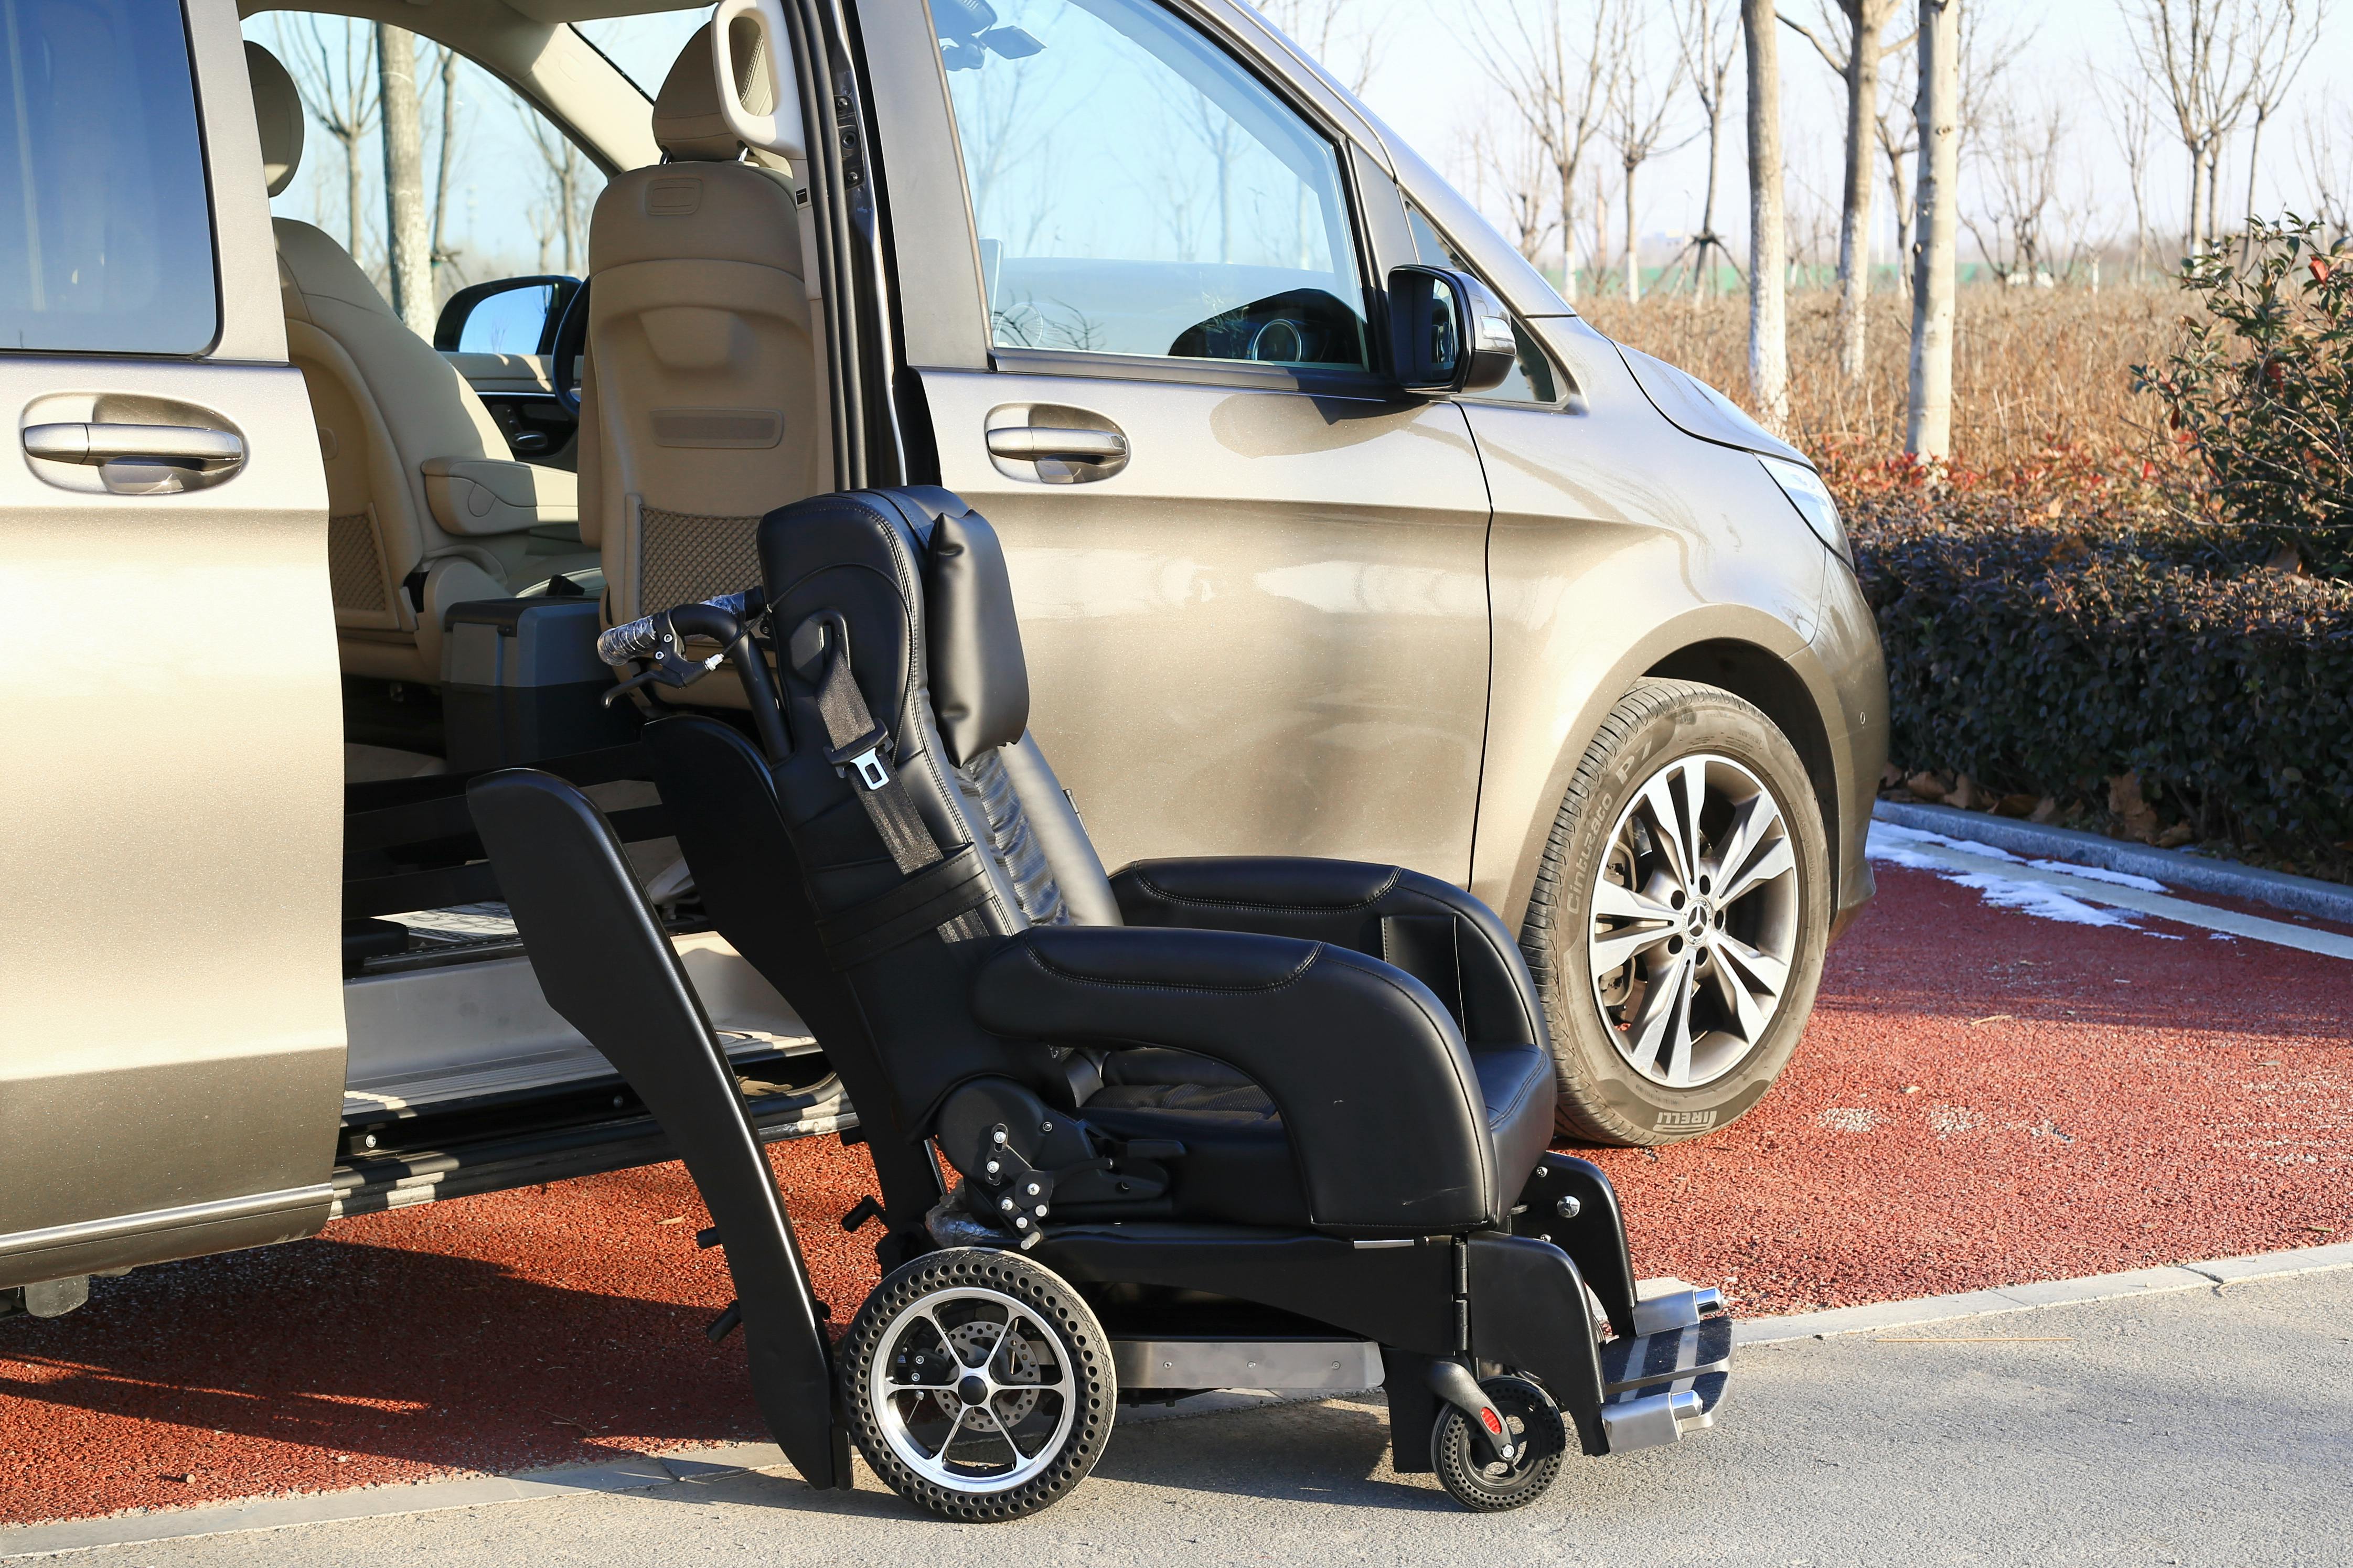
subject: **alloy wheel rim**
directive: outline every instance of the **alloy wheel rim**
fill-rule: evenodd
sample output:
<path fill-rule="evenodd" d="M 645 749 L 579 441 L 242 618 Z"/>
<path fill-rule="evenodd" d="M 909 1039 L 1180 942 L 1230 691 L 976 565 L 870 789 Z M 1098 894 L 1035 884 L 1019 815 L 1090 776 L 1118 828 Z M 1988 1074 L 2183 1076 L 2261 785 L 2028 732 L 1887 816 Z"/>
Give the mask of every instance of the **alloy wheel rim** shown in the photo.
<path fill-rule="evenodd" d="M 1058 1457 L 1074 1425 L 1077 1388 L 1066 1350 L 1042 1314 L 1009 1294 L 980 1287 L 950 1287 L 926 1293 L 899 1310 L 881 1334 L 869 1373 L 869 1402 L 885 1442 L 899 1459 L 923 1479 L 945 1489 L 966 1494 L 994 1494 L 1019 1486 L 1043 1471 Z"/>
<path fill-rule="evenodd" d="M 1623 1059 L 1652 1083 L 1673 1089 L 1696 1089 L 1731 1073 L 1761 1045 L 1788 991 L 1799 930 L 1798 858 L 1782 806 L 1754 772 L 1728 756 L 1703 753 L 1678 758 L 1662 767 L 1637 791 L 1613 827 L 1588 902 L 1587 956 L 1591 995 L 1603 1026 Z"/>

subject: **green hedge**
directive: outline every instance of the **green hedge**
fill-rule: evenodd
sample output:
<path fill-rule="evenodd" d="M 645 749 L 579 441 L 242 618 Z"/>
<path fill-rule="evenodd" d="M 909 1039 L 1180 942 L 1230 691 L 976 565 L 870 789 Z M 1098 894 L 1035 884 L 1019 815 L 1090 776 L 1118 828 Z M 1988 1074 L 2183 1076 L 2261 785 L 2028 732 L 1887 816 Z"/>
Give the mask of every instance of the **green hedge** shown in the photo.
<path fill-rule="evenodd" d="M 2207 837 L 2224 837 L 2288 853 L 2327 853 L 2353 838 L 2353 584 L 2229 564 L 2230 542 L 2210 528 L 2161 518 L 2104 521 L 2095 529 L 2024 513 L 1999 499 L 1930 500 L 1904 493 L 1861 501 L 1852 518 L 1863 587 L 1875 613 L 1890 666 L 1893 756 L 1906 768 L 1947 768 L 1997 791 L 2095 799 L 2107 778 L 2137 770 L 2147 798 Z"/>

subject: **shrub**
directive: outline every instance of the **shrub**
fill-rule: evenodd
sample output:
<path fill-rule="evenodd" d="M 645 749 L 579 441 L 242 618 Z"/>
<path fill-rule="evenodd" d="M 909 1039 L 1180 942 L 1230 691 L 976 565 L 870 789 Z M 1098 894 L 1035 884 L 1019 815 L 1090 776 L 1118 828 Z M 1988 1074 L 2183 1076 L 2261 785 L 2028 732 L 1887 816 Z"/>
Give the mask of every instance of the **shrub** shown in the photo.
<path fill-rule="evenodd" d="M 2212 836 L 2334 859 L 2327 847 L 2353 838 L 2353 585 L 2278 572 L 2229 568 L 2229 530 L 2158 512 L 2096 519 L 2087 527 L 2023 511 L 2005 498 L 1922 497 L 1897 493 L 1862 502 L 1852 519 L 1864 589 L 1876 616 L 1890 666 L 1893 755 L 1907 765 L 1962 771 L 1995 790 L 2100 796 L 2107 779 L 2137 771 L 2143 792 Z"/>
<path fill-rule="evenodd" d="M 2202 297 L 2203 313 L 2185 319 L 2182 341 L 2160 366 L 2135 365 L 2135 388 L 2159 398 L 2174 439 L 2200 460 L 2205 498 L 2215 515 L 2274 548 L 2293 546 L 2306 563 L 2330 575 L 2353 578 L 2353 247 L 2344 236 L 2324 247 L 2317 226 L 2291 218 L 2285 225 L 2254 224 L 2242 240 L 2229 241 L 2184 261 L 2179 286 Z"/>

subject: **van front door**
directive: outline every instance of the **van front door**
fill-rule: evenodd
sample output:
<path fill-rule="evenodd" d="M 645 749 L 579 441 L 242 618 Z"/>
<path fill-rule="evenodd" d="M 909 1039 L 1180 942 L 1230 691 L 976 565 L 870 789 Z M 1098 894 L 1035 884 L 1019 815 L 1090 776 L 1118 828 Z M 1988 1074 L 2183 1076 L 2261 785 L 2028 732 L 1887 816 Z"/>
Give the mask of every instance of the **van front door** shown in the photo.
<path fill-rule="evenodd" d="M 0 403 L 16 451 L 0 459 L 0 614 L 16 665 L 0 763 L 8 826 L 0 836 L 0 1288 L 277 1239 L 313 1231 L 325 1221 L 344 1071 L 339 930 L 342 742 L 321 458 L 301 378 L 287 363 L 263 179 L 234 5 L 221 0 L 0 1 Z"/>
<path fill-rule="evenodd" d="M 997 9 L 934 4 L 927 81 L 944 82 L 966 188 L 939 190 L 909 159 L 922 115 L 899 80 L 914 63 L 878 58 L 894 44 L 868 26 L 911 355 L 942 293 L 912 279 L 919 225 L 968 213 L 987 325 L 987 367 L 917 362 L 942 479 L 989 515 L 1006 541 L 1031 667 L 1033 724 L 1108 860 L 1193 854 L 1310 854 L 1397 863 L 1460 882 L 1468 877 L 1488 681 L 1487 489 L 1461 409 L 1396 396 L 1380 376 L 1364 255 L 1375 194 L 1330 126 L 1186 16 L 1150 0 L 1030 0 Z"/>

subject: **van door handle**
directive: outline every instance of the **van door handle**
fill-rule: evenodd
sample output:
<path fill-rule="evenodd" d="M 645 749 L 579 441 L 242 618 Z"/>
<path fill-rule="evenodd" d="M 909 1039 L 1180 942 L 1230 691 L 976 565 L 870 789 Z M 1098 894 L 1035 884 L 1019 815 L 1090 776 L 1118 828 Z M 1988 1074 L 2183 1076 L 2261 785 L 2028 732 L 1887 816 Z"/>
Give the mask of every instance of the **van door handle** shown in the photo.
<path fill-rule="evenodd" d="M 1113 430 L 1025 426 L 1015 426 L 987 431 L 987 448 L 993 456 L 1015 461 L 1055 460 L 1092 465 L 1123 463 L 1129 456 L 1129 443 L 1124 435 Z"/>
<path fill-rule="evenodd" d="M 56 461 L 96 466 L 124 459 L 210 469 L 241 463 L 247 452 L 241 437 L 228 431 L 188 426 L 119 424 L 52 423 L 27 426 L 23 432 L 23 446 L 28 456 Z"/>

